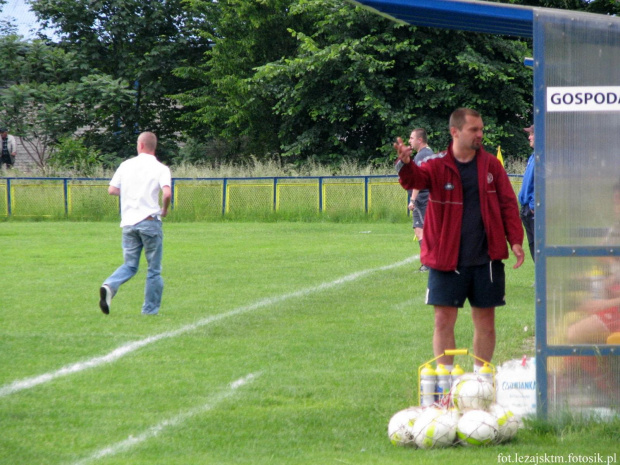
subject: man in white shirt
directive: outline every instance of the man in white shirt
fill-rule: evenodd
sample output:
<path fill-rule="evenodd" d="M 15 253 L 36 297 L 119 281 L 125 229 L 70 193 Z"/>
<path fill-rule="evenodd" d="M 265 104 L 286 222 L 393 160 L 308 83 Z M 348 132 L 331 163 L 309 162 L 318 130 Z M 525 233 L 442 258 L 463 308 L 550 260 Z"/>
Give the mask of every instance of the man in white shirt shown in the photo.
<path fill-rule="evenodd" d="M 158 161 L 155 156 L 157 141 L 155 134 L 143 131 L 138 137 L 137 146 L 138 155 L 121 163 L 109 184 L 108 194 L 120 196 L 121 210 L 122 243 L 124 262 L 111 276 L 106 279 L 100 289 L 100 308 L 104 314 L 109 314 L 111 299 L 117 293 L 120 286 L 131 278 L 137 273 L 141 254 L 143 248 L 148 264 L 144 302 L 141 314 L 150 315 L 158 315 L 163 289 L 163 280 L 161 276 L 161 266 L 163 247 L 163 235 L 161 218 L 167 215 L 171 200 L 171 174 L 169 168 Z M 163 206 L 159 206 L 159 194 L 161 190 Z"/>

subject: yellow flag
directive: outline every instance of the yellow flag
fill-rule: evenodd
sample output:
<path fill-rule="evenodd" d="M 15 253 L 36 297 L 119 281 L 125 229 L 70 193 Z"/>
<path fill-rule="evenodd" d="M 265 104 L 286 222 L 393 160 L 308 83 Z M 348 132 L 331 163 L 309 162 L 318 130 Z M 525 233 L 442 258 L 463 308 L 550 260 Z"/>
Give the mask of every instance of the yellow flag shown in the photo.
<path fill-rule="evenodd" d="M 498 146 L 496 158 L 501 162 L 502 166 L 504 166 L 504 162 L 501 151 L 501 146 Z"/>

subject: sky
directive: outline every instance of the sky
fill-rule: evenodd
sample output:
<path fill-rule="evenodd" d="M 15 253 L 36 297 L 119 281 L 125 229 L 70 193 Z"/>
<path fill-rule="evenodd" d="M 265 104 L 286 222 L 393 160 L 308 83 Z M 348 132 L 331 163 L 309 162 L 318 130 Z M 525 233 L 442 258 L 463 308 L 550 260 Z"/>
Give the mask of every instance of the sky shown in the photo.
<path fill-rule="evenodd" d="M 32 38 L 35 36 L 30 31 L 33 27 L 36 28 L 37 22 L 35 15 L 30 10 L 25 0 L 7 0 L 6 3 L 2 9 L 2 17 L 8 20 L 10 16 L 15 19 L 14 23 L 18 29 L 18 34 L 24 36 L 24 38 Z"/>

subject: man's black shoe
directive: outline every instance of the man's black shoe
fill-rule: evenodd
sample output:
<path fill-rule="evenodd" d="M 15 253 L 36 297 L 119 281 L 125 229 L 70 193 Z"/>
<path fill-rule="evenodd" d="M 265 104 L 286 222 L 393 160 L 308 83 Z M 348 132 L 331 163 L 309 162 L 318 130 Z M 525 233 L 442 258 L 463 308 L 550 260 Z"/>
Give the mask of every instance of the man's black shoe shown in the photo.
<path fill-rule="evenodd" d="M 112 291 L 109 286 L 104 284 L 104 285 L 100 287 L 100 300 L 99 305 L 102 312 L 107 315 L 110 311 L 110 307 L 112 296 Z"/>

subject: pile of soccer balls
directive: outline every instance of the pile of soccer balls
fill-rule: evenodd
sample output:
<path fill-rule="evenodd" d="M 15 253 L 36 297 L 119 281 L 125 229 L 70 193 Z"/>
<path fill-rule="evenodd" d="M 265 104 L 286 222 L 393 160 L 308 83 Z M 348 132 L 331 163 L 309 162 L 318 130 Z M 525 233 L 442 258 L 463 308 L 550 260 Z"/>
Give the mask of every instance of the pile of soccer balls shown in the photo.
<path fill-rule="evenodd" d="M 393 445 L 416 447 L 424 449 L 447 447 L 454 445 L 477 446 L 496 444 L 508 441 L 515 437 L 520 423 L 511 411 L 495 403 L 495 391 L 492 384 L 484 378 L 468 373 L 454 382 L 448 395 L 438 402 L 428 407 L 411 407 L 394 414 L 388 425 L 388 436 Z"/>

